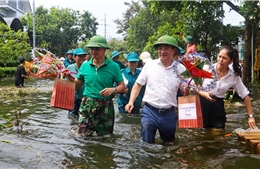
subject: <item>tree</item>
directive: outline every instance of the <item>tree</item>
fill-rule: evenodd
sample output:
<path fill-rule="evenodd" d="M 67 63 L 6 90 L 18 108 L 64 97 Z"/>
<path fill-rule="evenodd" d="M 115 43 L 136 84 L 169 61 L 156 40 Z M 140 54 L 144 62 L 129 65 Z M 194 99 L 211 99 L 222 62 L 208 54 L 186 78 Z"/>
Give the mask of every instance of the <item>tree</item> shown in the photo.
<path fill-rule="evenodd" d="M 225 1 L 221 1 L 215 2 L 213 3 L 225 3 L 230 6 L 231 9 L 237 12 L 242 15 L 245 19 L 244 38 L 245 42 L 244 47 L 244 54 L 243 75 L 243 79 L 244 83 L 248 83 L 252 81 L 251 76 L 252 59 L 254 55 L 253 52 L 251 55 L 251 48 L 255 48 L 256 47 L 250 45 L 255 42 L 255 38 L 257 34 L 257 28 L 259 24 L 260 18 L 260 8 L 259 1 L 241 1 L 243 2 L 241 6 L 233 5 L 232 1 L 226 0 Z M 183 2 L 169 1 L 165 2 L 157 1 L 151 1 L 152 5 L 151 4 L 151 9 L 156 12 L 166 10 L 170 10 L 175 9 L 181 11 L 184 7 L 186 2 L 187 3 L 201 3 L 201 5 L 203 1 Z M 229 42 L 234 45 L 237 40 L 238 36 L 239 35 L 232 35 L 232 34 L 237 32 L 241 33 L 241 29 L 233 27 L 227 26 L 228 27 L 223 26 L 223 30 L 228 30 L 228 32 L 232 31 L 232 33 L 226 34 L 225 31 L 221 37 L 222 40 L 218 43 L 223 44 Z M 207 9 L 209 8 L 206 6 L 198 6 L 198 8 Z M 204 2 L 206 3 L 210 3 L 207 5 L 211 5 L 212 1 Z M 190 32 L 184 32 L 187 33 L 194 35 L 194 34 Z M 193 8 L 189 8 L 191 12 L 191 10 Z M 202 21 L 204 20 L 202 17 Z M 211 28 L 215 28 L 217 27 L 213 27 Z M 205 36 L 203 37 L 207 37 L 209 36 Z M 213 14 L 215 13 L 214 11 Z M 235 32 L 233 31 L 236 30 Z"/>
<path fill-rule="evenodd" d="M 96 32 L 98 24 L 96 21 L 96 18 L 93 17 L 92 14 L 87 11 L 83 11 L 85 12 L 80 16 L 79 20 L 79 24 L 81 29 L 80 30 L 80 39 L 78 40 L 82 41 L 85 41 L 89 39 L 93 36 L 96 35 Z"/>
<path fill-rule="evenodd" d="M 178 15 L 177 14 L 174 10 L 174 12 L 168 12 L 160 13 L 160 15 L 151 12 L 150 7 L 151 9 L 151 4 L 144 1 L 143 0 L 143 4 L 141 5 L 135 2 L 132 2 L 132 4 L 126 4 L 129 6 L 127 10 L 124 14 L 124 19 L 120 21 L 116 22 L 118 24 L 118 28 L 122 28 L 118 32 L 126 32 L 124 33 L 125 35 L 124 40 L 125 40 L 128 47 L 128 51 L 134 51 L 138 53 L 140 53 L 143 51 L 150 36 L 157 32 L 159 26 L 169 23 L 174 27 L 175 26 L 175 22 L 174 18 Z M 148 51 L 151 52 L 153 51 Z"/>
<path fill-rule="evenodd" d="M 224 12 L 222 8 L 222 2 L 214 1 L 216 2 L 208 1 L 181 1 L 183 2 L 175 1 L 162 2 L 160 1 L 151 1 L 151 9 L 156 13 L 160 13 L 167 12 L 177 10 L 180 14 L 175 18 L 176 22 L 175 30 L 179 32 L 180 31 L 186 35 L 188 34 L 193 36 L 197 45 L 199 51 L 203 51 L 210 59 L 214 59 L 214 55 L 220 44 L 233 44 L 237 43 L 239 35 L 241 35 L 241 28 L 238 27 L 224 26 L 222 22 L 222 18 L 224 17 Z M 233 34 L 228 34 L 229 31 L 237 30 L 231 33 Z M 183 42 L 182 38 L 178 40 Z M 184 48 L 186 47 L 182 46 Z"/>
<path fill-rule="evenodd" d="M 118 51 L 122 53 L 121 56 L 125 54 L 128 54 L 130 51 L 128 47 L 127 46 L 125 41 L 118 40 L 114 38 L 112 39 L 108 42 L 108 43 L 110 47 L 110 50 L 107 50 L 106 55 L 107 57 L 108 55 L 109 59 L 113 51 Z M 123 59 L 125 58 L 121 58 L 119 59 Z"/>
<path fill-rule="evenodd" d="M 157 34 L 159 28 L 164 25 L 170 25 L 171 29 L 176 27 L 176 21 L 177 20 L 173 19 L 178 17 L 178 13 L 176 11 L 166 12 L 161 12 L 160 15 L 151 12 L 150 8 L 150 4 L 146 4 L 144 8 L 142 8 L 137 16 L 130 21 L 130 24 L 131 28 L 128 32 L 128 34 L 125 38 L 129 46 L 139 52 L 140 52 L 144 51 L 145 46 L 148 41 L 149 37 L 155 34 Z M 167 35 L 171 32 L 166 32 Z M 153 51 L 148 51 L 151 52 Z"/>
<path fill-rule="evenodd" d="M 53 53 L 57 55 L 62 55 L 69 49 L 78 47 L 78 41 L 86 40 L 92 36 L 96 34 L 97 27 L 98 23 L 96 22 L 96 18 L 92 17 L 90 13 L 86 11 L 81 15 L 79 11 L 77 11 L 67 8 L 57 8 L 53 7 L 49 10 L 44 8 L 41 6 L 36 9 L 35 15 L 36 29 L 36 46 L 41 48 L 45 48 Z M 32 30 L 32 14 L 26 14 L 21 20 L 22 24 L 26 27 L 27 31 L 31 34 Z"/>
<path fill-rule="evenodd" d="M 177 39 L 180 38 L 179 36 L 175 34 L 178 30 L 169 23 L 167 23 L 163 25 L 158 27 L 157 31 L 155 31 L 154 30 L 153 35 L 150 36 L 148 40 L 144 49 L 144 51 L 149 51 L 151 54 L 153 58 L 157 58 L 157 52 L 158 51 L 154 50 L 153 46 L 154 42 L 155 42 L 159 39 L 158 38 L 164 35 L 168 35 L 172 36 Z M 179 46 L 184 46 L 184 43 L 179 43 Z"/>
<path fill-rule="evenodd" d="M 1 38 L 0 45 L 0 62 L 4 63 L 4 64 L 8 62 L 6 61 L 10 61 L 18 59 L 18 57 L 30 52 L 30 45 L 28 42 L 29 38 L 27 33 L 20 30 L 16 32 L 15 31 L 10 29 L 9 26 L 6 25 L 2 23 L 0 23 L 0 40 Z"/>
<path fill-rule="evenodd" d="M 252 60 L 255 52 L 251 53 L 251 48 L 255 49 L 255 46 L 251 46 L 256 43 L 255 42 L 255 37 L 257 37 L 257 29 L 259 25 L 260 19 L 260 6 L 259 1 L 244 1 L 243 5 L 239 7 L 239 6 L 234 5 L 231 1 L 222 1 L 225 2 L 232 9 L 241 15 L 245 18 L 245 23 L 244 42 L 244 59 L 243 70 L 243 74 L 242 78 L 244 83 L 250 83 L 252 80 L 251 76 Z"/>
<path fill-rule="evenodd" d="M 141 7 L 138 2 L 131 1 L 131 3 L 127 2 L 124 2 L 125 5 L 129 6 L 129 7 L 125 13 L 123 14 L 123 18 L 122 20 L 118 19 L 114 20 L 114 22 L 118 25 L 117 28 L 118 29 L 117 32 L 119 34 L 123 34 L 121 35 L 126 36 L 128 31 L 130 27 L 130 24 L 129 23 L 132 18 L 136 18 L 135 17 L 139 12 Z"/>

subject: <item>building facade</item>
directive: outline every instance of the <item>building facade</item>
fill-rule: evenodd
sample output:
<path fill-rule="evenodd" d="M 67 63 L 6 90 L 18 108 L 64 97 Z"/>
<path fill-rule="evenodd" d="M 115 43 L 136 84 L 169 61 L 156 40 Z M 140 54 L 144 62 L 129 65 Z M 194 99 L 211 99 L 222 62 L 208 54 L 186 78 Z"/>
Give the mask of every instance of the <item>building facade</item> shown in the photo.
<path fill-rule="evenodd" d="M 20 19 L 20 17 L 24 15 L 24 14 L 28 12 L 32 12 L 31 6 L 29 0 L 0 0 L 0 16 L 4 18 L 16 18 Z"/>
<path fill-rule="evenodd" d="M 0 0 L 0 22 L 1 22 L 7 25 L 12 29 L 15 31 L 22 30 L 23 30 L 23 27 L 20 21 L 20 17 L 24 15 L 24 14 L 28 12 L 32 12 L 31 7 L 29 0 Z"/>

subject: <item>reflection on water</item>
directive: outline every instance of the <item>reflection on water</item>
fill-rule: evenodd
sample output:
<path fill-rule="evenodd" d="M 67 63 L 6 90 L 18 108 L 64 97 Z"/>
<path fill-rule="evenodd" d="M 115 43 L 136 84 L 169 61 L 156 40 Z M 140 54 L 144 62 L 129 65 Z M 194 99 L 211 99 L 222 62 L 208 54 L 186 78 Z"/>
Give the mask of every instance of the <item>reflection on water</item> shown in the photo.
<path fill-rule="evenodd" d="M 236 136 L 225 137 L 225 134 L 230 133 L 237 128 L 248 128 L 246 115 L 244 106 L 237 103 L 232 103 L 233 105 L 228 108 L 227 122 L 225 131 L 215 131 L 199 129 L 177 129 L 177 141 L 173 144 L 161 145 L 157 135 L 157 144 L 152 145 L 140 141 L 140 115 L 124 116 L 116 114 L 114 130 L 114 135 L 94 138 L 88 138 L 79 137 L 76 133 L 77 128 L 74 122 L 67 118 L 67 111 L 53 108 L 50 107 L 50 99 L 53 82 L 53 80 L 40 80 L 32 82 L 27 82 L 27 88 L 36 89 L 23 97 L 23 101 L 18 103 L 19 97 L 11 99 L 4 96 L 0 98 L 0 114 L 8 113 L 11 114 L 16 111 L 20 106 L 22 115 L 21 122 L 23 130 L 19 132 L 16 130 L 9 132 L 2 132 L 0 136 L 0 168 L 40 168 L 44 169 L 49 168 L 150 168 L 163 168 L 167 169 L 184 168 L 212 168 L 217 169 L 258 168 L 260 163 L 260 156 L 247 149 L 246 146 L 238 141 Z M 253 103 L 258 125 L 260 125 L 260 119 L 258 114 L 258 110 L 260 102 L 259 96 L 253 96 Z M 10 82 L 5 83 L 1 82 L 2 88 L 9 86 Z"/>

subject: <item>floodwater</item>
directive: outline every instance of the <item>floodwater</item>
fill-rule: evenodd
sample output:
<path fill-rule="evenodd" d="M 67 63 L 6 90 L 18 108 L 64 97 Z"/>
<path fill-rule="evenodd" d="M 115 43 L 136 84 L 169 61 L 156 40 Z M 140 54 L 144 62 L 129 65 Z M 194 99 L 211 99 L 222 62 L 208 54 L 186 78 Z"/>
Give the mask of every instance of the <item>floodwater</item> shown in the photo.
<path fill-rule="evenodd" d="M 7 114 L 11 119 L 15 118 L 15 113 L 20 112 L 18 116 L 20 125 L 10 130 L 5 129 L 0 132 L 0 169 L 71 169 L 77 168 L 82 169 L 96 168 L 107 169 L 125 168 L 128 169 L 144 168 L 153 169 L 187 169 L 255 169 L 260 168 L 260 154 L 256 153 L 238 140 L 236 135 L 232 133 L 236 128 L 248 129 L 245 108 L 241 100 L 233 101 L 227 109 L 227 122 L 225 131 L 215 131 L 199 129 L 177 129 L 176 135 L 177 139 L 173 145 L 162 145 L 159 140 L 159 135 L 156 136 L 156 144 L 147 144 L 140 141 L 140 115 L 122 116 L 116 113 L 114 130 L 114 134 L 107 136 L 87 139 L 76 134 L 77 128 L 75 122 L 67 117 L 67 111 L 50 107 L 50 100 L 52 87 L 54 80 L 50 79 L 48 80 L 38 80 L 26 82 L 27 87 L 23 91 L 24 95 L 18 96 L 19 89 L 12 88 L 13 80 L 1 80 L 0 115 Z M 252 101 L 258 126 L 260 126 L 260 97 L 254 94 L 260 92 L 252 88 Z M 11 97 L 6 94 L 5 88 L 14 93 Z M 0 124 L 5 122 L 0 119 Z"/>

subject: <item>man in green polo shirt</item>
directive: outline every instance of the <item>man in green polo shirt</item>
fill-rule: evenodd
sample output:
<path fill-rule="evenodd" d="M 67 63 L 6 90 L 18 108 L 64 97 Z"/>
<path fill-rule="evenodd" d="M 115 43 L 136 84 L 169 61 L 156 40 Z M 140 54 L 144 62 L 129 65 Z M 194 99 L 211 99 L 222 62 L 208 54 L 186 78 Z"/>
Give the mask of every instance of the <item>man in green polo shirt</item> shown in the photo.
<path fill-rule="evenodd" d="M 80 116 L 79 120 L 80 123 L 79 134 L 85 134 L 90 137 L 95 131 L 97 135 L 104 135 L 113 133 L 114 120 L 114 108 L 112 99 L 115 94 L 124 92 L 125 88 L 122 75 L 118 65 L 109 59 L 105 55 L 106 49 L 110 49 L 105 38 L 101 36 L 95 36 L 90 39 L 88 46 L 86 47 L 91 49 L 90 50 L 92 57 L 89 62 L 85 62 L 81 65 L 79 73 L 75 81 L 76 83 L 76 89 L 80 89 L 80 87 L 84 82 L 85 87 L 79 111 Z M 113 87 L 114 81 L 118 86 Z"/>

